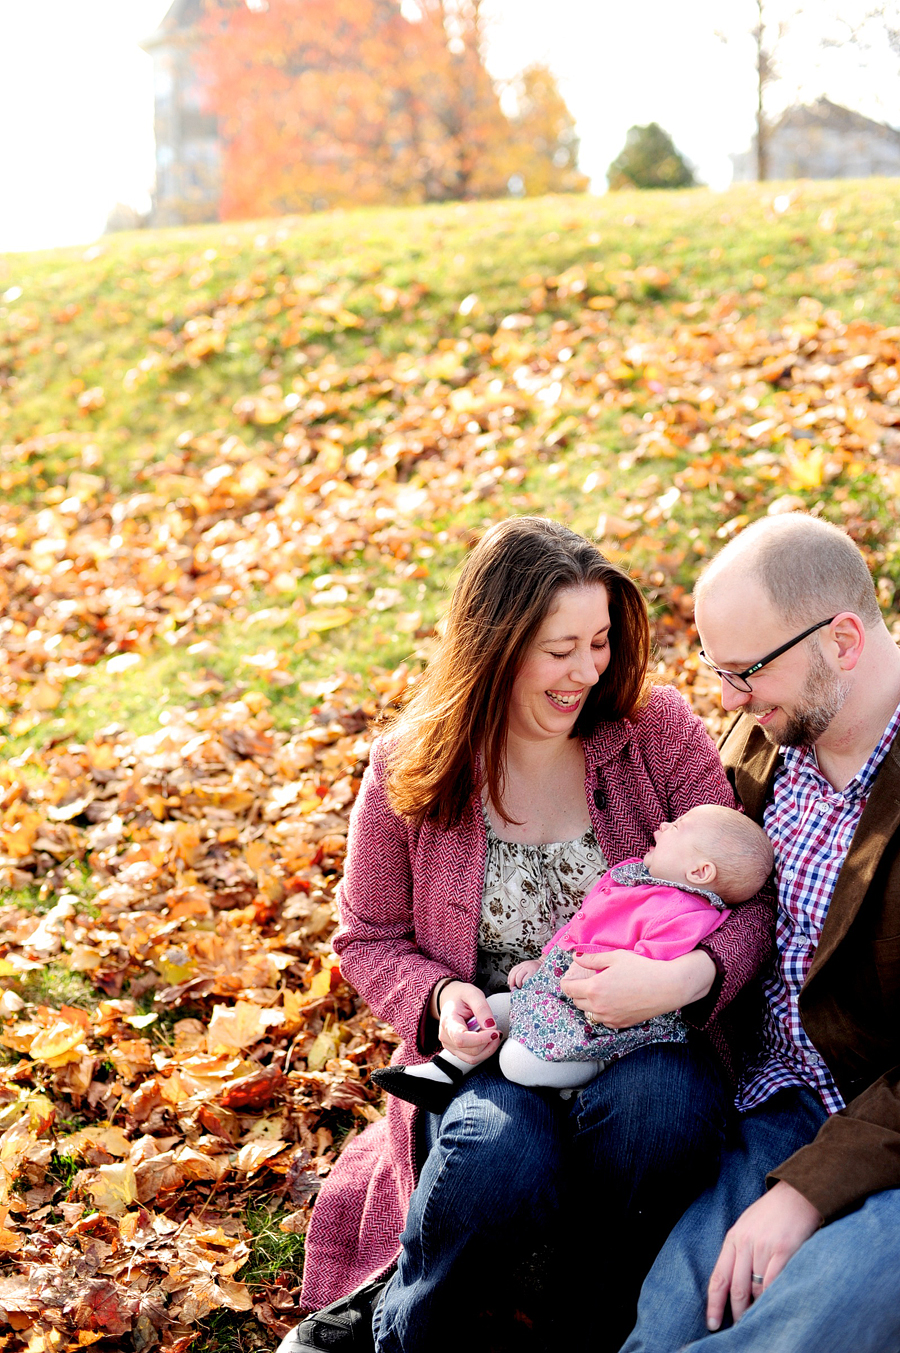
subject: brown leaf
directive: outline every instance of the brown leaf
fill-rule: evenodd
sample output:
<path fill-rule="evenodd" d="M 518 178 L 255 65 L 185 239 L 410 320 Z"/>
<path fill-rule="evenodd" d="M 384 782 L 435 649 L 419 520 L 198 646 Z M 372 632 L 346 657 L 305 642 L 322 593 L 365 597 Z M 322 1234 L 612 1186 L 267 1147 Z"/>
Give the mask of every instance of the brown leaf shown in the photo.
<path fill-rule="evenodd" d="M 134 1297 L 130 1297 L 116 1284 L 106 1279 L 86 1279 L 81 1284 L 77 1296 L 68 1303 L 65 1309 L 66 1316 L 77 1330 L 102 1329 L 105 1336 L 116 1336 L 126 1334 L 131 1328 L 139 1303 Z"/>
<path fill-rule="evenodd" d="M 80 1171 L 73 1180 L 72 1186 L 74 1190 L 82 1189 L 89 1194 L 92 1201 L 99 1211 L 114 1216 L 120 1216 L 139 1198 L 139 1190 L 135 1172 L 129 1161 L 119 1164 L 103 1165 L 91 1170 Z"/>
<path fill-rule="evenodd" d="M 323 1182 L 319 1176 L 310 1171 L 306 1167 L 310 1159 L 309 1153 L 305 1152 L 291 1163 L 286 1176 L 286 1186 L 288 1194 L 292 1201 L 297 1204 L 304 1203 L 316 1196 Z"/>
<path fill-rule="evenodd" d="M 269 1103 L 285 1082 L 285 1078 L 280 1066 L 270 1065 L 232 1082 L 218 1096 L 218 1101 L 223 1107 L 231 1109 L 253 1109 L 260 1108 Z"/>

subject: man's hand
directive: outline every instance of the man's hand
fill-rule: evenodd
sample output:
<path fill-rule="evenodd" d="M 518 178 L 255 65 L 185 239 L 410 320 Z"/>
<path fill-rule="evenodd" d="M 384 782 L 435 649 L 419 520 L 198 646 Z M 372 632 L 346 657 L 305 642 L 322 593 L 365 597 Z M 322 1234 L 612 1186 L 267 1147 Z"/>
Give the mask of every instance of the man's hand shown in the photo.
<path fill-rule="evenodd" d="M 710 990 L 716 974 L 715 963 L 703 950 L 696 950 L 673 960 L 650 959 L 627 950 L 615 950 L 599 954 L 575 953 L 574 974 L 562 978 L 561 988 L 577 1007 L 596 1015 L 609 1027 L 618 1029 L 640 1023 L 654 1016 L 670 1012 L 699 999 Z M 594 970 L 591 976 L 580 976 L 582 969 Z"/>
<path fill-rule="evenodd" d="M 789 1259 L 822 1224 L 823 1217 L 806 1198 L 785 1181 L 779 1181 L 772 1189 L 747 1208 L 727 1234 L 708 1286 L 707 1325 L 712 1332 L 720 1329 L 727 1301 L 730 1296 L 733 1320 L 737 1321 L 754 1299 L 758 1298 L 785 1266 Z"/>
<path fill-rule="evenodd" d="M 535 973 L 540 965 L 539 960 L 526 960 L 515 965 L 508 974 L 508 984 L 511 990 L 521 988 L 525 981 Z"/>

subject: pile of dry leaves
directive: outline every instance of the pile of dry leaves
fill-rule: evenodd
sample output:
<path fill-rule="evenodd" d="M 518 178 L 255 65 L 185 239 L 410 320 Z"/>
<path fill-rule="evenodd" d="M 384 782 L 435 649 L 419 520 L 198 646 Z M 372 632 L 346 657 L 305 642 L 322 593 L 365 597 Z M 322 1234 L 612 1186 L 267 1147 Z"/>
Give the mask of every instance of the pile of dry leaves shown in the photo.
<path fill-rule="evenodd" d="M 116 1347 L 187 1349 L 197 1321 L 218 1307 L 250 1311 L 277 1336 L 296 1318 L 297 1279 L 252 1288 L 235 1276 L 249 1258 L 249 1233 L 240 1216 L 255 1196 L 275 1196 L 289 1210 L 280 1227 L 289 1234 L 304 1232 L 311 1202 L 339 1147 L 379 1114 L 365 1069 L 387 1061 L 395 1041 L 343 984 L 328 942 L 334 925 L 333 892 L 345 849 L 348 812 L 367 761 L 374 699 L 363 707 L 350 680 L 333 682 L 311 723 L 292 737 L 273 731 L 264 696 L 248 694 L 211 710 L 171 710 L 157 735 L 139 738 L 111 728 L 86 745 L 52 749 L 39 758 L 46 777 L 35 785 L 5 770 L 0 781 L 0 843 L 8 884 L 37 880 L 56 904 L 43 915 L 12 906 L 2 911 L 2 1046 L 12 1054 L 0 1073 L 0 1246 L 4 1261 L 0 1307 L 13 1332 L 0 1335 L 0 1349 L 67 1350 L 111 1339 Z M 97 991 L 98 1001 L 54 1009 L 22 999 L 31 977 L 51 963 L 83 975 Z M 66 887 L 78 863 L 88 868 L 99 889 L 88 906 Z M 407 678 L 404 671 L 382 681 L 384 701 L 399 695 Z"/>

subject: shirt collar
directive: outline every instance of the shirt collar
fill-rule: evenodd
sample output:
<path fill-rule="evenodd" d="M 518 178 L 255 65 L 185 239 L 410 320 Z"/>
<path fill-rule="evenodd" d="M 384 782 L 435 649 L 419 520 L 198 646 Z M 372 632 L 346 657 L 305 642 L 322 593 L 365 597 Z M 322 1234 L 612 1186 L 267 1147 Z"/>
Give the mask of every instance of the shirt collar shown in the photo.
<path fill-rule="evenodd" d="M 610 875 L 617 884 L 628 886 L 664 886 L 701 897 L 718 910 L 724 910 L 726 905 L 721 897 L 711 890 L 700 889 L 689 885 L 658 878 L 652 875 L 642 860 L 625 861 L 611 870 Z"/>
<path fill-rule="evenodd" d="M 856 800 L 869 794 L 883 761 L 900 730 L 900 704 L 898 704 L 877 745 L 859 771 L 840 793 L 849 800 Z M 794 780 L 806 772 L 820 779 L 825 779 L 817 764 L 814 747 L 780 747 L 785 769 Z M 837 792 L 830 788 L 832 794 Z"/>

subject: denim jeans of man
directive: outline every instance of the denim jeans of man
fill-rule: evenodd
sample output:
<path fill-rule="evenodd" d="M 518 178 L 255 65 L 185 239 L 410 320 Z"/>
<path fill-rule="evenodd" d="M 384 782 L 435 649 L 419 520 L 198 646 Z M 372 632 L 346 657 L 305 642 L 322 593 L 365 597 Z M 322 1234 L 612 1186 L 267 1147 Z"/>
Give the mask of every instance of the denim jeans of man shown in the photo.
<path fill-rule="evenodd" d="M 741 1212 L 765 1191 L 765 1174 L 814 1137 L 827 1113 L 811 1091 L 790 1089 L 740 1118 L 737 1143 L 726 1151 L 717 1182 L 690 1206 L 660 1253 L 641 1292 L 637 1325 L 621 1353 L 900 1353 L 900 1189 L 874 1194 L 860 1209 L 820 1229 L 798 1251 L 775 1280 L 735 1325 L 727 1319 L 721 1331 L 709 1333 L 705 1319 L 707 1285 L 725 1234 Z"/>
<path fill-rule="evenodd" d="M 727 1093 L 709 1054 L 699 1045 L 648 1046 L 616 1062 L 568 1102 L 554 1092 L 529 1089 L 506 1082 L 493 1061 L 470 1076 L 442 1117 L 427 1116 L 425 1158 L 410 1205 L 398 1267 L 376 1311 L 374 1325 L 377 1353 L 431 1353 L 463 1343 L 470 1353 L 481 1350 L 477 1313 L 509 1303 L 516 1269 L 537 1252 L 548 1248 L 558 1272 L 549 1272 L 546 1288 L 553 1316 L 544 1344 L 561 1347 L 586 1333 L 593 1353 L 617 1348 L 632 1322 L 640 1281 L 676 1217 L 715 1173 L 728 1119 Z"/>

